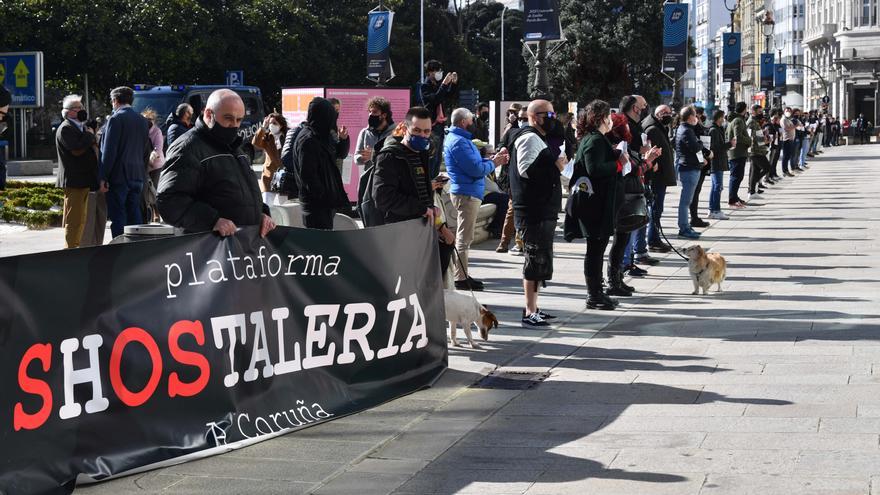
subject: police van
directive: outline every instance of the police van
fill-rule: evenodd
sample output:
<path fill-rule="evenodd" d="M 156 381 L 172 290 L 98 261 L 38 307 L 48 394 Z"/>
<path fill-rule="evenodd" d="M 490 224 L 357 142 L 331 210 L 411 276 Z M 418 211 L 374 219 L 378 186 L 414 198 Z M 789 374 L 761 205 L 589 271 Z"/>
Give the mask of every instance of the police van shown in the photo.
<path fill-rule="evenodd" d="M 150 107 L 157 115 L 157 121 L 164 134 L 167 130 L 166 121 L 169 114 L 173 113 L 179 104 L 186 103 L 192 106 L 194 113 L 194 119 L 202 113 L 209 96 L 213 92 L 220 89 L 229 89 L 239 94 L 244 102 L 245 110 L 245 115 L 239 131 L 247 147 L 250 148 L 250 141 L 266 115 L 260 89 L 252 86 L 200 85 L 182 85 L 156 86 L 137 84 L 133 86 L 134 92 L 133 108 L 139 113 Z"/>

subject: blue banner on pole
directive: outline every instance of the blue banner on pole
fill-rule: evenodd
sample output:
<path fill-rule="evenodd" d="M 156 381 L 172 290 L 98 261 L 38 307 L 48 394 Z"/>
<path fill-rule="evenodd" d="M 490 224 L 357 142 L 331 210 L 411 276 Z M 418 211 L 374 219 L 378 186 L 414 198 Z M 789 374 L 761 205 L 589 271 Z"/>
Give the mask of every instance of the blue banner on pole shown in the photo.
<path fill-rule="evenodd" d="M 775 55 L 771 53 L 762 53 L 760 56 L 760 87 L 762 91 L 769 91 L 774 89 L 774 75 Z"/>
<path fill-rule="evenodd" d="M 785 91 L 787 83 L 787 64 L 775 64 L 775 85 L 777 94 L 781 95 Z"/>
<path fill-rule="evenodd" d="M 723 61 L 723 82 L 741 82 L 741 33 L 727 33 L 723 35 L 723 49 L 722 53 Z"/>
<path fill-rule="evenodd" d="M 710 49 L 706 49 L 706 69 L 707 75 L 706 79 L 707 93 L 707 109 L 714 108 L 716 97 L 716 62 L 714 50 Z"/>
<path fill-rule="evenodd" d="M 561 23 L 559 13 L 559 0 L 526 0 L 523 2 L 524 20 L 524 26 L 523 39 L 528 42 L 531 41 L 552 41 L 562 39 Z"/>
<path fill-rule="evenodd" d="M 664 4 L 664 22 L 663 51 L 662 72 L 685 74 L 687 71 L 688 36 L 689 32 L 688 4 Z"/>
<path fill-rule="evenodd" d="M 390 36 L 394 13 L 390 11 L 374 11 L 369 13 L 369 18 L 367 44 L 368 78 L 376 79 L 382 82 L 387 81 L 394 77 L 394 73 L 390 60 Z"/>

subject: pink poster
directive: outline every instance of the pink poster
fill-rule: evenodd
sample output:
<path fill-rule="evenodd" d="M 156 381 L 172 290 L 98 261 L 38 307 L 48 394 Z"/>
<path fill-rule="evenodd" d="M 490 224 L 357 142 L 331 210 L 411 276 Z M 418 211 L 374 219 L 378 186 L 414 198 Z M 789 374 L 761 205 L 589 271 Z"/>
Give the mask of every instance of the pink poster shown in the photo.
<path fill-rule="evenodd" d="M 306 120 L 308 106 L 312 99 L 324 95 L 324 88 L 284 88 L 282 91 L 282 113 L 287 121 L 289 127 L 293 127 Z"/>
<path fill-rule="evenodd" d="M 367 103 L 371 97 L 380 96 L 386 98 L 390 103 L 395 122 L 401 122 L 410 106 L 410 90 L 406 88 L 327 88 L 325 92 L 325 98 L 337 98 L 340 102 L 340 113 L 337 125 L 346 127 L 350 137 L 350 149 L 348 157 L 344 160 L 342 175 L 343 183 L 349 198 L 353 202 L 357 200 L 359 180 L 363 172 L 363 167 L 356 164 L 354 158 L 358 135 L 362 129 L 366 128 L 369 115 L 367 108 Z"/>

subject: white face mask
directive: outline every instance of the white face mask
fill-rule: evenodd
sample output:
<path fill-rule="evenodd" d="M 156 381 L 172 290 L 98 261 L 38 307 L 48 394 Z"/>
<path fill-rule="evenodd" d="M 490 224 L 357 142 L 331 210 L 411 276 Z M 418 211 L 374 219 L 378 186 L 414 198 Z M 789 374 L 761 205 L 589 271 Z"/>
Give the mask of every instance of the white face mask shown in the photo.
<path fill-rule="evenodd" d="M 269 129 L 272 134 L 276 135 L 280 134 L 281 129 L 280 125 L 274 123 L 269 125 Z"/>
<path fill-rule="evenodd" d="M 785 112 L 784 115 L 786 118 L 790 118 L 792 114 L 790 113 L 792 112 Z"/>
<path fill-rule="evenodd" d="M 443 80 L 444 75 L 443 71 L 436 71 L 434 74 L 434 79 L 439 82 Z"/>

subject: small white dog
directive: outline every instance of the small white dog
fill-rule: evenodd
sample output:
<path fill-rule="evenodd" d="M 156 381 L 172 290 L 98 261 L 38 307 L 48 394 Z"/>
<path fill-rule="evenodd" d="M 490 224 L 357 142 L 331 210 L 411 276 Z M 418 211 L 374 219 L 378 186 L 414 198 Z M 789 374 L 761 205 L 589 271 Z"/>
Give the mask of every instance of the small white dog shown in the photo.
<path fill-rule="evenodd" d="M 479 344 L 475 343 L 472 337 L 471 328 L 472 323 L 477 326 L 484 341 L 488 341 L 488 335 L 491 329 L 498 327 L 498 321 L 494 314 L 478 302 L 474 296 L 453 290 L 445 289 L 444 294 L 446 317 L 450 326 L 450 342 L 456 347 L 461 346 L 457 339 L 457 329 L 459 325 L 463 328 L 469 345 L 475 349 L 480 349 Z"/>

